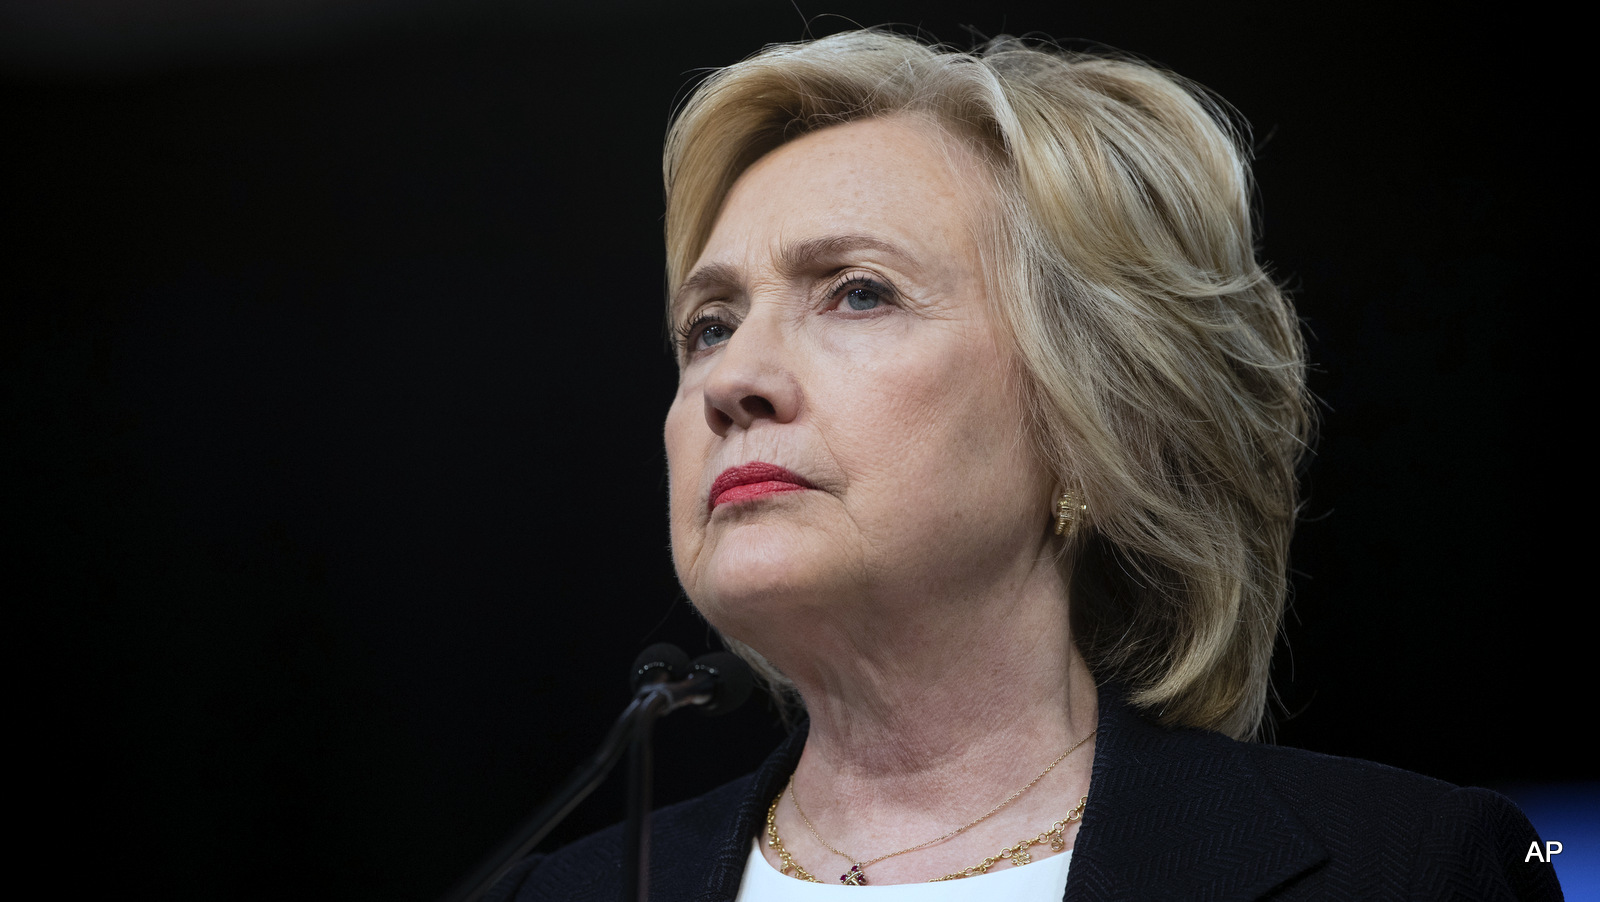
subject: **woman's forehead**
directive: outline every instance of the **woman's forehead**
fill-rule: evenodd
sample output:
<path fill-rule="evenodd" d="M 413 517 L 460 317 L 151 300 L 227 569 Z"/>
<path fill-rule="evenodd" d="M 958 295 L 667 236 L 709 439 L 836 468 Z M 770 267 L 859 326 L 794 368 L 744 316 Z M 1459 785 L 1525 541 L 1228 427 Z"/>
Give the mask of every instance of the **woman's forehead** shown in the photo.
<path fill-rule="evenodd" d="M 917 117 L 902 116 L 853 122 L 813 132 L 773 150 L 745 171 L 730 190 L 703 251 L 675 296 L 705 277 L 762 261 L 780 270 L 852 253 L 865 252 L 899 256 L 903 262 L 930 263 L 966 254 L 974 242 L 972 223 L 994 200 L 982 164 L 962 144 Z"/>

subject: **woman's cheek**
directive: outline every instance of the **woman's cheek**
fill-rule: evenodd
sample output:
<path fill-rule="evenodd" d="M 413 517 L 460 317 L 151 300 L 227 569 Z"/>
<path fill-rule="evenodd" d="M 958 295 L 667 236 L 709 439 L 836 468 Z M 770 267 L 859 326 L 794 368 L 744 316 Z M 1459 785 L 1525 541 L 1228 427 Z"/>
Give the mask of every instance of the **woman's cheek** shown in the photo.
<path fill-rule="evenodd" d="M 701 539 L 694 529 L 686 508 L 686 503 L 680 496 L 675 486 L 671 496 L 669 520 L 670 543 L 675 567 L 682 582 L 687 586 L 690 578 L 689 568 L 697 555 Z"/>

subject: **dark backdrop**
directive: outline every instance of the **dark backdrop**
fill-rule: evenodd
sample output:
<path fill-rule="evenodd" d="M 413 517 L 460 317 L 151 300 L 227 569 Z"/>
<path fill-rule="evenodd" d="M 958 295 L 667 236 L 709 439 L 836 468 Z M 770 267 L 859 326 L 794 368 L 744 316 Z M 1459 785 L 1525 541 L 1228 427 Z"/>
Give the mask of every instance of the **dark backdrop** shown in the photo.
<path fill-rule="evenodd" d="M 17 613 L 19 777 L 50 800 L 23 817 L 48 848 L 87 848 L 88 874 L 167 898 L 433 898 L 553 788 L 597 741 L 625 698 L 624 669 L 640 646 L 664 639 L 704 652 L 714 640 L 678 592 L 667 549 L 660 425 L 675 379 L 663 342 L 659 143 L 670 113 L 698 72 L 807 31 L 788 2 L 591 3 L 557 10 L 506 2 L 140 4 L 76 1 L 0 7 L 6 171 L 3 340 L 5 595 Z M 1262 252 L 1295 293 L 1311 342 L 1324 423 L 1294 556 L 1294 596 L 1277 668 L 1279 741 L 1492 786 L 1596 777 L 1564 718 L 1579 688 L 1564 613 L 1590 594 L 1562 582 L 1586 563 L 1569 530 L 1572 443 L 1542 424 L 1569 294 L 1549 276 L 1564 248 L 1553 212 L 1573 200 L 1539 176 L 1540 92 L 1494 63 L 1530 45 L 1513 20 L 1464 22 L 1417 7 L 1263 3 L 848 3 L 804 13 L 844 12 L 858 23 L 907 22 L 958 44 L 978 33 L 1039 31 L 1081 47 L 1096 41 L 1145 55 L 1220 91 L 1254 124 L 1265 227 Z M 659 734 L 660 799 L 685 799 L 753 767 L 781 733 L 760 701 L 724 721 L 668 721 Z M 608 787 L 567 822 L 559 842 L 618 818 L 621 789 Z M 848 24 L 820 16 L 812 35 Z"/>

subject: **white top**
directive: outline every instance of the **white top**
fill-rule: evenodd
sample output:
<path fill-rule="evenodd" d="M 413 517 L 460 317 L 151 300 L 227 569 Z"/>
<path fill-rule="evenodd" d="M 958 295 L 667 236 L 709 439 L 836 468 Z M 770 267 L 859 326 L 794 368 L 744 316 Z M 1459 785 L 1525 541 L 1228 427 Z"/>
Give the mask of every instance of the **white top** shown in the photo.
<path fill-rule="evenodd" d="M 1012 902 L 1059 902 L 1063 900 L 1072 851 L 1068 850 L 1020 867 L 1001 865 L 982 875 L 946 882 L 853 887 L 809 882 L 779 873 L 764 857 L 757 838 L 752 848 L 735 902 L 992 902 L 997 899 Z"/>

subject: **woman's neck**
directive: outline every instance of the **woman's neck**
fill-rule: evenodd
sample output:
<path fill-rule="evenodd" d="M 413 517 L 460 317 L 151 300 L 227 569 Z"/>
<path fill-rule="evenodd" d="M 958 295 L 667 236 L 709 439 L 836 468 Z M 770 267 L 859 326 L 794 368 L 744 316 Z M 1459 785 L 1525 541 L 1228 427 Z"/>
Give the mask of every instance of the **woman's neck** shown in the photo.
<path fill-rule="evenodd" d="M 1094 682 L 1071 642 L 1064 591 L 1052 563 L 988 599 L 965 598 L 941 606 L 924 600 L 917 617 L 872 630 L 856 622 L 831 639 L 844 643 L 839 653 L 803 659 L 803 665 L 786 668 L 805 702 L 811 730 L 795 776 L 794 791 L 801 808 L 786 799 L 777 821 L 789 851 L 808 856 L 830 877 L 848 867 L 824 842 L 862 861 L 935 838 L 984 814 L 1027 784 L 1063 752 L 1096 729 L 1097 707 Z M 925 850 L 891 858 L 867 868 L 870 881 L 882 883 L 922 880 L 968 866 L 1062 819 L 1086 791 L 1093 755 L 1091 741 L 998 811 L 957 836 Z M 798 817 L 803 808 L 811 827 Z"/>

